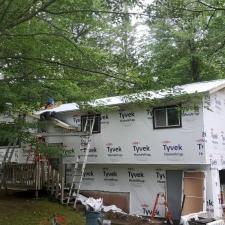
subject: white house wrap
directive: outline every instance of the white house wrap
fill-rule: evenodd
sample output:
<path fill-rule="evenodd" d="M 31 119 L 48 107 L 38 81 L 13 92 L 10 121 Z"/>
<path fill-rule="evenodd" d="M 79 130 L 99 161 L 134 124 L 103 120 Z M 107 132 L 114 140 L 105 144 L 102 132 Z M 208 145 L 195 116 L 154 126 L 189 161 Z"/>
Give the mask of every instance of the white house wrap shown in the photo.
<path fill-rule="evenodd" d="M 98 132 L 93 134 L 88 159 L 88 164 L 84 176 L 81 189 L 87 191 L 114 193 L 129 193 L 129 207 L 129 213 L 150 216 L 158 192 L 166 193 L 169 206 L 175 219 L 179 219 L 183 196 L 185 195 L 183 214 L 206 210 L 215 216 L 222 216 L 221 195 L 221 179 L 219 172 L 225 170 L 225 80 L 214 81 L 189 84 L 176 88 L 174 95 L 186 94 L 202 93 L 202 100 L 199 104 L 198 109 L 181 112 L 178 125 L 174 126 L 166 125 L 162 127 L 156 127 L 164 121 L 164 114 L 168 117 L 165 121 L 170 119 L 170 115 L 174 115 L 176 106 L 171 107 L 164 102 L 156 112 L 147 105 L 129 104 L 134 101 L 124 97 L 116 97 L 100 99 L 90 103 L 93 107 L 99 104 L 108 106 L 112 105 L 119 106 L 119 109 L 101 113 L 100 127 Z M 75 104 L 67 105 L 65 107 L 50 109 L 56 113 L 56 118 L 75 128 L 67 133 L 50 121 L 47 127 L 46 139 L 47 143 L 63 143 L 65 150 L 64 164 L 66 165 L 66 182 L 71 181 L 71 170 L 75 155 L 85 155 L 80 148 L 80 137 L 77 135 L 82 128 L 82 116 L 88 115 L 79 111 L 79 107 Z M 157 93 L 149 92 L 131 95 L 131 97 L 157 99 L 165 98 L 169 91 Z M 157 204 L 157 212 L 158 216 L 164 216 L 164 204 Z M 43 111 L 35 113 L 39 116 Z"/>

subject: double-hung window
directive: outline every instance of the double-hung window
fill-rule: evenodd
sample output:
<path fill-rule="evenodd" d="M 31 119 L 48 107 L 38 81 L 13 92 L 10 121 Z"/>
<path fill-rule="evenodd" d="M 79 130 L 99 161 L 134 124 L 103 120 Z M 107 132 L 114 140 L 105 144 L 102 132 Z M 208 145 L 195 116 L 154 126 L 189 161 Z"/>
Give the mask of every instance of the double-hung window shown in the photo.
<path fill-rule="evenodd" d="M 169 106 L 165 107 L 153 108 L 153 123 L 154 129 L 167 128 L 172 128 L 181 127 L 181 114 L 179 108 L 178 110 L 178 106 Z"/>

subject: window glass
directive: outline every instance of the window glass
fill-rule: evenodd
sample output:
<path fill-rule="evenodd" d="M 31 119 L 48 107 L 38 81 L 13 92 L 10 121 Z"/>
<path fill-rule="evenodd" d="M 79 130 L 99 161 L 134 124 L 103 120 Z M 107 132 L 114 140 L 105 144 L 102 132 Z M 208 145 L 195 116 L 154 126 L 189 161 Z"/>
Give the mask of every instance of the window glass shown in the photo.
<path fill-rule="evenodd" d="M 153 111 L 153 115 L 154 127 L 155 129 L 160 128 L 179 127 L 181 126 L 181 120 L 180 113 L 177 107 L 178 106 L 167 106 L 169 107 L 154 108 Z"/>
<path fill-rule="evenodd" d="M 165 108 L 163 109 L 155 109 L 154 114 L 155 122 L 155 126 L 158 127 L 162 127 L 166 126 L 166 110 Z"/>
<path fill-rule="evenodd" d="M 179 114 L 178 110 L 175 108 L 168 108 L 167 110 L 168 122 L 168 126 L 171 126 L 180 125 Z"/>

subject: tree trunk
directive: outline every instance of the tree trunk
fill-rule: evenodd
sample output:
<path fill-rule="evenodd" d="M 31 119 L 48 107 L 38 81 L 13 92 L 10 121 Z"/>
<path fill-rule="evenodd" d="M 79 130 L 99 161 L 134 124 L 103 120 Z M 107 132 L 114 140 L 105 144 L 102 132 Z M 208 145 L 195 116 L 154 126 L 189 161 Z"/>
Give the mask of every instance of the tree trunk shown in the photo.
<path fill-rule="evenodd" d="M 192 80 L 195 82 L 200 80 L 200 62 L 198 56 L 196 56 L 196 48 L 195 44 L 193 40 L 189 40 L 188 45 L 189 45 L 191 57 L 190 61 L 191 71 Z"/>
<path fill-rule="evenodd" d="M 193 56 L 192 54 L 191 61 L 191 69 L 192 77 L 193 81 L 199 81 L 200 79 L 200 71 L 199 58 L 197 56 Z"/>

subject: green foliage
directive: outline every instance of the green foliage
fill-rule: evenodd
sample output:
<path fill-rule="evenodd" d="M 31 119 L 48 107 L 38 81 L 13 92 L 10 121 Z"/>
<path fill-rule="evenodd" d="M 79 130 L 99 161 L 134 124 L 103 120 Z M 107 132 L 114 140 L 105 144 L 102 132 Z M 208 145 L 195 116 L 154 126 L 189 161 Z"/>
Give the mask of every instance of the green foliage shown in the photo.
<path fill-rule="evenodd" d="M 198 81 L 215 79 L 224 77 L 223 63 L 224 57 L 224 43 L 221 41 L 225 35 L 224 31 L 220 28 L 224 26 L 225 10 L 216 10 L 212 7 L 208 7 L 200 1 L 174 0 L 170 1 L 160 0 L 155 0 L 146 11 L 149 15 L 148 23 L 150 27 L 152 40 L 148 48 L 151 52 L 150 57 L 146 59 L 146 63 L 152 70 L 153 76 L 159 78 L 157 82 L 161 87 L 170 86 Z M 214 1 L 205 1 L 203 2 L 209 4 L 214 4 Z M 221 6 L 223 1 L 215 3 Z"/>
<path fill-rule="evenodd" d="M 47 157 L 48 158 L 58 158 L 63 155 L 64 150 L 63 146 L 49 146 L 44 143 L 37 143 L 37 147 L 39 151 L 42 155 Z"/>
<path fill-rule="evenodd" d="M 115 1 L 89 0 L 84 1 L 78 0 L 40 0 L 32 1 L 20 0 L 14 1 L 3 0 L 0 9 L 0 75 L 4 74 L 4 80 L 0 80 L 0 113 L 7 110 L 7 102 L 13 106 L 8 110 L 16 114 L 26 113 L 33 110 L 38 109 L 45 104 L 48 97 L 53 97 L 56 102 L 77 102 L 84 101 L 108 95 L 114 95 L 130 88 L 130 83 L 129 72 L 122 68 L 133 64 L 124 61 L 128 54 L 127 48 L 124 56 L 124 35 L 128 40 L 128 34 L 123 35 L 130 26 L 128 25 L 129 17 L 125 10 L 126 6 L 134 5 L 137 1 L 132 0 L 113 2 Z M 3 137 L 13 134 L 1 128 Z M 15 135 L 20 136 L 17 132 L 18 129 L 14 129 Z"/>
<path fill-rule="evenodd" d="M 13 122 L 5 123 L 0 123 L 0 141 L 4 143 L 9 143 L 13 144 L 15 141 L 15 145 L 17 143 L 29 143 L 33 144 L 35 143 L 35 139 L 32 135 L 30 131 L 32 130 L 30 129 L 36 129 L 37 127 L 37 123 L 32 122 L 28 122 L 23 119 L 19 118 L 15 118 Z"/>
<path fill-rule="evenodd" d="M 142 40 L 142 45 L 137 45 L 134 35 L 134 27 L 131 23 L 132 19 L 129 11 L 136 6 L 144 7 L 139 0 L 114 1 L 92 0 L 37 0 L 33 1 L 21 0 L 14 1 L 10 0 L 3 0 L 0 9 L 0 75 L 4 75 L 4 80 L 0 80 L 0 112 L 10 111 L 16 115 L 25 113 L 39 108 L 45 104 L 48 97 L 53 97 L 56 102 L 83 102 L 105 96 L 121 95 L 146 90 L 154 90 L 195 81 L 216 79 L 224 77 L 224 57 L 225 35 L 224 24 L 225 19 L 224 0 L 214 1 L 209 0 L 203 1 L 173 0 L 169 1 L 163 0 L 155 0 L 145 9 L 146 22 L 150 29 L 150 35 Z M 15 122 L 15 128 L 6 129 L 2 127 L 0 133 L 1 137 L 18 136 L 22 139 L 28 139 L 26 124 L 24 129 L 18 129 Z M 187 102 L 186 97 L 182 96 L 183 102 Z M 8 110 L 8 102 L 13 106 Z M 106 109 L 99 107 L 97 111 Z"/>
<path fill-rule="evenodd" d="M 112 55 L 112 48 L 115 49 L 113 32 L 121 26 L 122 21 L 116 27 L 110 22 L 112 13 L 108 13 L 107 10 L 117 10 L 122 13 L 124 9 L 122 2 L 116 4 L 113 2 L 104 3 L 100 1 L 61 0 L 57 1 L 53 0 L 40 0 L 33 2 L 28 2 L 24 0 L 17 1 L 4 1 L 4 5 L 0 10 L 0 70 L 5 76 L 5 80 L 1 81 L 0 90 L 3 94 L 0 98 L 0 105 L 4 105 L 5 102 L 12 102 L 13 106 L 18 108 L 23 103 L 31 107 L 37 107 L 37 103 L 44 103 L 47 97 L 52 96 L 57 101 L 73 101 L 84 100 L 109 94 L 114 94 L 118 90 L 115 86 L 117 79 L 121 79 L 122 86 L 124 83 L 122 76 L 118 75 L 117 62 L 122 60 L 117 58 L 120 54 Z M 116 33 L 117 38 L 122 39 L 122 31 Z M 137 1 L 126 1 L 129 6 Z M 117 17 L 123 19 L 124 15 L 114 14 Z M 125 79 L 125 83 L 130 81 Z"/>

